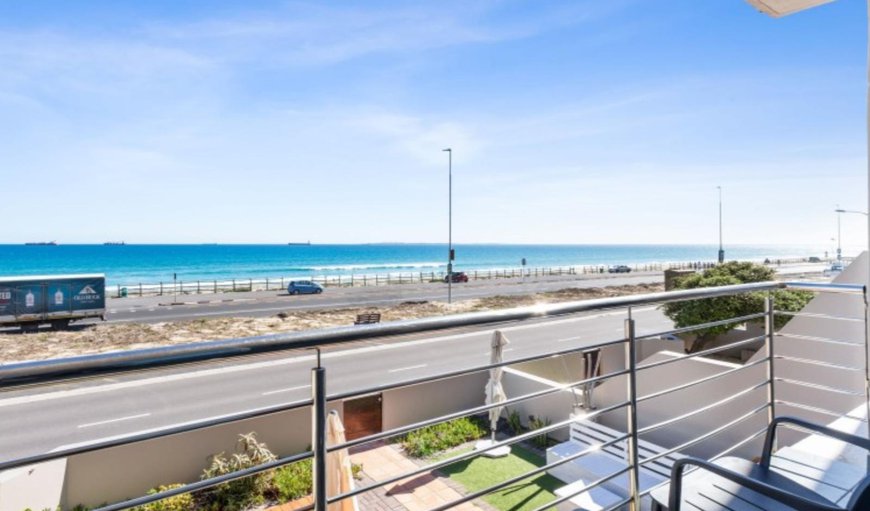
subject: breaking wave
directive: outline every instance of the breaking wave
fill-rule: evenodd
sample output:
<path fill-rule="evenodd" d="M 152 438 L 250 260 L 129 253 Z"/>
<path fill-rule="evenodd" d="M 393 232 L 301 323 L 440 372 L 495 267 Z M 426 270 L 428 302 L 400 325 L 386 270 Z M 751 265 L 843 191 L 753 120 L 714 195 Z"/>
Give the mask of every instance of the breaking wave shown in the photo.
<path fill-rule="evenodd" d="M 389 269 L 402 270 L 415 270 L 429 268 L 436 268 L 443 267 L 444 263 L 434 262 L 409 262 L 407 263 L 360 264 L 329 265 L 315 266 L 304 266 L 287 268 L 288 271 L 297 271 L 301 272 L 312 271 L 316 272 L 329 271 L 350 271 L 373 270 L 385 270 Z"/>

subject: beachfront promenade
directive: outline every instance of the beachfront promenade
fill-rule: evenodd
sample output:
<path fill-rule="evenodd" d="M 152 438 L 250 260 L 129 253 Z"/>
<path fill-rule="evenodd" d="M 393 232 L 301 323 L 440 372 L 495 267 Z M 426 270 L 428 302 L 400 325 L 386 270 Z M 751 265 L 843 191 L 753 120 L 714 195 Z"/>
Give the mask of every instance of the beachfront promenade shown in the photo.
<path fill-rule="evenodd" d="M 361 287 L 418 284 L 436 284 L 445 282 L 446 271 L 409 272 L 394 272 L 359 274 L 321 274 L 263 277 L 237 277 L 208 280 L 184 280 L 140 282 L 117 282 L 110 280 L 107 285 L 107 293 L 117 298 L 132 296 L 142 297 L 147 296 L 190 295 L 283 290 L 294 280 L 308 280 L 326 287 Z M 602 276 L 608 274 L 611 265 L 596 264 L 592 265 L 571 265 L 536 267 L 517 267 L 463 270 L 459 265 L 454 270 L 465 274 L 469 281 L 509 279 L 537 279 L 551 277 L 566 277 Z M 698 261 L 640 263 L 620 265 L 636 273 L 662 272 L 670 269 L 702 270 L 714 266 L 716 261 Z M 809 262 L 808 258 L 789 258 L 785 259 L 764 259 L 765 263 L 780 268 L 820 264 Z M 761 263 L 762 259 L 744 259 L 750 261 Z"/>
<path fill-rule="evenodd" d="M 283 311 L 328 309 L 390 305 L 410 301 L 446 301 L 447 284 L 415 284 L 372 287 L 356 287 L 328 288 L 323 294 L 290 296 L 286 291 L 267 291 L 228 293 L 216 295 L 178 296 L 178 305 L 173 305 L 173 296 L 134 297 L 122 299 L 111 298 L 107 301 L 108 321 L 119 323 L 175 321 L 195 318 L 233 316 L 259 317 L 271 316 Z M 582 288 L 659 283 L 663 281 L 661 271 L 644 273 L 549 277 L 534 279 L 504 279 L 453 284 L 453 300 L 473 299 L 499 295 L 522 295 L 571 288 Z"/>
<path fill-rule="evenodd" d="M 227 293 L 200 295 L 178 295 L 177 300 L 181 305 L 171 305 L 175 298 L 170 295 L 120 298 L 110 298 L 107 303 L 109 322 L 119 323 L 176 321 L 199 318 L 235 316 L 258 317 L 270 316 L 284 311 L 391 305 L 407 301 L 440 301 L 446 299 L 446 283 L 416 283 L 403 285 L 328 288 L 323 294 L 292 296 L 281 290 Z M 515 296 L 571 288 L 584 288 L 661 283 L 663 279 L 663 271 L 647 271 L 624 274 L 571 274 L 474 280 L 453 285 L 453 297 L 460 300 L 500 295 Z M 791 279 L 803 276 L 819 278 L 827 265 L 816 263 L 798 263 L 779 266 L 777 272 Z"/>

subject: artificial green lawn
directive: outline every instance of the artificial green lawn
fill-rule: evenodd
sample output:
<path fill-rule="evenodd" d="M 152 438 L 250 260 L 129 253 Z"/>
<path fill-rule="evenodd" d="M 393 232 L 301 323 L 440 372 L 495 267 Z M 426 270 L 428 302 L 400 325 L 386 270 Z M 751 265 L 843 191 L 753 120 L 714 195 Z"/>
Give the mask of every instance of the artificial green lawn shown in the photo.
<path fill-rule="evenodd" d="M 505 480 L 522 474 L 545 464 L 545 460 L 530 452 L 514 445 L 509 456 L 502 458 L 488 458 L 480 456 L 471 460 L 461 461 L 440 469 L 440 471 L 459 483 L 469 492 L 481 490 Z M 565 484 L 560 481 L 545 473 L 525 479 L 482 498 L 498 510 L 507 511 L 532 510 L 555 499 L 554 491 Z M 454 456 L 464 451 L 456 451 L 449 455 Z"/>

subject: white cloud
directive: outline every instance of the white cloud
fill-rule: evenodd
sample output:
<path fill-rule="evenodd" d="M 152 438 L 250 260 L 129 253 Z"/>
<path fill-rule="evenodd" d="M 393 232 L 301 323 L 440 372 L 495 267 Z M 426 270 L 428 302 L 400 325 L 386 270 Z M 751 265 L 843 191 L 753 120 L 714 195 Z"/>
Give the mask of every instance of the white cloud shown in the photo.
<path fill-rule="evenodd" d="M 486 44 L 529 37 L 554 28 L 589 22 L 622 7 L 626 2 L 611 2 L 606 7 L 597 2 L 578 2 L 567 5 L 536 5 L 520 22 L 510 18 L 501 19 L 500 10 L 512 6 L 510 1 L 465 0 L 436 2 L 419 5 L 395 4 L 379 7 L 369 4 L 363 7 L 329 4 L 289 3 L 285 8 L 263 12 L 254 11 L 240 12 L 230 17 L 219 17 L 184 23 L 153 23 L 143 27 L 142 33 L 147 38 L 171 41 L 183 47 L 194 47 L 216 59 L 235 60 L 255 60 L 262 66 L 333 64 L 368 55 L 383 53 L 406 53 L 473 44 Z"/>
<path fill-rule="evenodd" d="M 185 50 L 156 43 L 124 39 L 105 39 L 76 36 L 45 30 L 40 30 L 33 32 L 0 32 L 0 83 L 6 87 L 24 86 L 52 90 L 84 87 L 103 91 L 128 86 L 136 82 L 150 82 L 166 77 L 167 73 L 194 73 L 210 67 L 210 61 Z"/>
<path fill-rule="evenodd" d="M 344 122 L 354 128 L 383 138 L 387 145 L 397 149 L 414 158 L 425 165 L 441 165 L 447 160 L 441 149 L 449 147 L 466 162 L 473 160 L 481 149 L 479 141 L 471 128 L 455 121 L 434 120 L 395 113 L 382 112 L 349 117 Z"/>

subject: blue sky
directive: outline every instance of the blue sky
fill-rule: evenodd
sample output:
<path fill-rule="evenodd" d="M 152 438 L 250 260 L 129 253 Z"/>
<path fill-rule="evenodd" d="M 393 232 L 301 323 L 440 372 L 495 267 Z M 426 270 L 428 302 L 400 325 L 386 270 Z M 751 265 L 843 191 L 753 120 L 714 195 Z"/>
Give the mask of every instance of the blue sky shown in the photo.
<path fill-rule="evenodd" d="M 742 0 L 672 0 L 546 1 L 445 1 L 433 2 L 34 1 L 0 3 L 0 216 L 0 242 L 56 239 L 60 242 L 279 242 L 310 239 L 315 242 L 442 241 L 446 236 L 447 146 L 454 148 L 454 236 L 458 242 L 551 243 L 716 243 L 716 184 L 725 190 L 725 242 L 829 245 L 836 234 L 835 206 L 866 209 L 865 127 L 866 17 L 861 1 L 843 0 L 777 21 L 757 13 Z M 843 216 L 844 245 L 866 244 L 863 216 Z"/>

